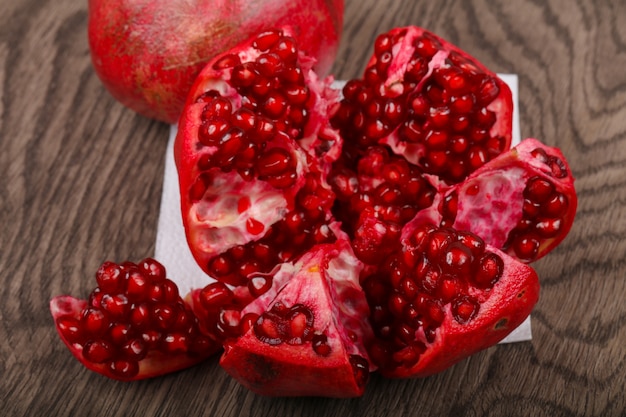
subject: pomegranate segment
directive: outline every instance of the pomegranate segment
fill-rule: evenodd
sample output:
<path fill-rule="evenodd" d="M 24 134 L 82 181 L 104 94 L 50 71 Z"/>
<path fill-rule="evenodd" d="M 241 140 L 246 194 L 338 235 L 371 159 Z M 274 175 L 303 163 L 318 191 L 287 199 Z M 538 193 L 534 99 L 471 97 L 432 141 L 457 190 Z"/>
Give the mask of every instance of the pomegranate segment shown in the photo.
<path fill-rule="evenodd" d="M 431 206 L 437 191 L 419 167 L 409 162 L 401 156 L 395 155 L 385 145 L 372 145 L 361 152 L 357 151 L 353 153 L 346 151 L 334 165 L 329 177 L 330 184 L 337 197 L 333 212 L 351 237 L 354 250 L 359 259 L 370 265 L 376 265 L 399 244 L 400 232 L 403 226 L 421 210 Z"/>
<path fill-rule="evenodd" d="M 221 349 L 221 345 L 212 338 L 201 332 L 196 318 L 187 304 L 180 298 L 176 285 L 166 277 L 165 268 L 155 260 L 148 258 L 137 264 L 126 262 L 120 265 L 106 261 L 96 273 L 97 286 L 86 301 L 69 296 L 58 296 L 51 300 L 50 309 L 60 337 L 76 358 L 89 369 L 111 378 L 124 381 L 137 380 L 157 376 L 189 367 L 198 363 Z"/>
<path fill-rule="evenodd" d="M 287 270 L 286 284 L 278 289 L 256 299 L 241 312 L 243 316 L 254 317 L 249 323 L 245 332 L 240 338 L 228 340 L 220 363 L 224 369 L 246 387 L 259 394 L 274 396 L 308 396 L 355 397 L 363 394 L 371 370 L 365 346 L 373 336 L 367 320 L 368 306 L 358 281 L 362 265 L 354 255 L 347 240 L 342 238 L 333 243 L 317 245 Z"/>
<path fill-rule="evenodd" d="M 524 140 L 512 150 L 491 161 L 475 172 L 464 182 L 453 187 L 447 192 L 439 204 L 442 224 L 476 233 L 493 246 L 500 248 L 512 256 L 526 263 L 532 262 L 546 255 L 564 239 L 572 226 L 576 212 L 577 202 L 573 176 L 564 156 L 557 148 L 547 146 L 535 139 L 530 138 Z"/>
<path fill-rule="evenodd" d="M 363 286 L 371 311 L 370 319 L 377 339 L 367 347 L 372 360 L 385 376 L 402 378 L 427 376 L 444 370 L 474 353 L 497 343 L 505 337 L 526 319 L 538 299 L 539 291 L 538 277 L 533 269 L 485 243 L 481 238 L 472 233 L 434 225 L 427 216 L 419 215 L 402 230 L 402 247 L 388 256 L 378 270 L 364 279 Z"/>
<path fill-rule="evenodd" d="M 362 78 L 349 81 L 343 89 L 341 107 L 332 120 L 333 125 L 339 129 L 346 142 L 361 147 L 382 143 L 389 145 L 395 153 L 402 155 L 409 161 L 422 167 L 427 173 L 436 175 L 445 182 L 456 183 L 510 147 L 512 126 L 512 97 L 510 89 L 498 76 L 462 50 L 422 28 L 411 26 L 394 29 L 378 37 L 374 46 L 374 51 Z"/>
<path fill-rule="evenodd" d="M 328 123 L 329 106 L 336 100 L 337 92 L 330 89 L 331 79 L 319 80 L 311 68 L 314 61 L 299 51 L 289 29 L 263 32 L 234 49 L 217 56 L 202 72 L 193 88 L 179 126 L 175 152 L 180 184 L 183 221 L 192 253 L 203 270 L 212 277 L 233 286 L 246 285 L 249 273 L 267 273 L 278 263 L 295 259 L 314 244 L 333 241 L 334 237 L 327 227 L 334 196 L 325 179 L 331 163 L 339 156 L 341 139 Z"/>

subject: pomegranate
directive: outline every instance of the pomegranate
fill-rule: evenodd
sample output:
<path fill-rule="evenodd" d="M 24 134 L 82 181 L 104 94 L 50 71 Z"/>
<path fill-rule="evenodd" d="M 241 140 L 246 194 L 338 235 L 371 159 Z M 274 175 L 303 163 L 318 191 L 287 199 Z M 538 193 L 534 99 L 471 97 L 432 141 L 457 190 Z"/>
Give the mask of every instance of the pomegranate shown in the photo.
<path fill-rule="evenodd" d="M 306 395 L 311 396 L 352 397 L 363 395 L 371 367 L 365 346 L 372 339 L 372 330 L 365 319 L 369 311 L 365 296 L 359 284 L 359 274 L 362 266 L 353 254 L 348 240 L 344 238 L 332 243 L 317 245 L 305 254 L 294 264 L 286 264 L 281 273 L 287 275 L 286 283 L 277 293 L 260 297 L 243 309 L 244 322 L 249 324 L 241 337 L 227 342 L 220 363 L 231 375 L 251 390 L 263 395 L 282 396 Z"/>
<path fill-rule="evenodd" d="M 197 319 L 190 308 L 180 297 L 176 284 L 168 278 L 164 267 L 154 259 L 148 258 L 136 264 L 127 261 L 121 264 L 104 262 L 96 274 L 97 287 L 92 291 L 87 300 L 77 299 L 70 296 L 57 296 L 51 300 L 50 309 L 60 337 L 75 357 L 87 368 L 111 378 L 126 381 L 152 377 L 179 370 L 196 364 L 221 349 L 221 344 L 200 331 Z"/>
<path fill-rule="evenodd" d="M 546 146 L 534 138 L 524 140 L 513 149 L 488 162 L 472 174 L 462 183 L 458 184 L 441 194 L 440 203 L 434 205 L 439 209 L 441 224 L 475 232 L 490 244 L 528 264 L 546 255 L 564 239 L 573 224 L 577 205 L 577 198 L 574 187 L 574 178 L 563 154 L 556 148 Z"/>
<path fill-rule="evenodd" d="M 459 182 L 471 172 L 510 147 L 512 126 L 512 97 L 510 89 L 499 77 L 461 49 L 423 29 L 411 26 L 394 29 L 378 36 L 375 42 L 374 51 L 362 78 L 348 81 L 344 87 L 341 107 L 332 119 L 333 125 L 339 129 L 347 147 L 363 148 L 376 144 L 387 144 L 396 154 L 403 155 L 406 160 L 423 168 L 426 173 L 437 175 L 442 180 L 449 183 Z"/>
<path fill-rule="evenodd" d="M 115 1 L 89 0 L 88 39 L 94 69 L 108 91 L 124 105 L 145 116 L 170 123 L 177 122 L 187 95 L 195 79 L 207 62 L 215 56 L 258 32 L 275 27 L 291 26 L 295 30 L 293 35 L 309 54 L 317 58 L 316 71 L 325 75 L 330 69 L 336 55 L 342 30 L 344 5 L 342 0 L 283 1 L 279 0 L 244 1 L 186 0 L 155 1 L 119 0 Z"/>
<path fill-rule="evenodd" d="M 518 261 L 486 243 L 475 234 L 446 227 L 437 227 L 423 211 L 403 229 L 400 248 L 390 254 L 376 271 L 364 279 L 363 285 L 371 310 L 370 319 L 377 339 L 369 346 L 370 357 L 384 375 L 391 377 L 423 377 L 443 370 L 474 353 L 497 343 L 525 320 L 538 299 L 539 285 L 537 274 L 531 267 Z"/>

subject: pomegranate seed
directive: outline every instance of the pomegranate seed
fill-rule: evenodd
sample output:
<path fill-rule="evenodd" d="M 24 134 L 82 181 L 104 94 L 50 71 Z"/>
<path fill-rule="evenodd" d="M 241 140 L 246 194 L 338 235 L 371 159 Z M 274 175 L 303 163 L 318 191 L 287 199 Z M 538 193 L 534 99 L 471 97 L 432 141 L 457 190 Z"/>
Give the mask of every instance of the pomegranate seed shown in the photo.
<path fill-rule="evenodd" d="M 332 350 L 328 342 L 327 336 L 324 334 L 315 334 L 312 339 L 312 347 L 315 352 L 319 355 L 324 357 L 329 356 Z"/>
<path fill-rule="evenodd" d="M 278 30 L 273 30 L 269 31 L 263 32 L 257 36 L 253 42 L 253 47 L 262 51 L 267 51 L 271 48 L 280 40 L 283 35 L 282 31 Z"/>
<path fill-rule="evenodd" d="M 472 320 L 478 313 L 480 306 L 476 300 L 469 296 L 465 296 L 455 300 L 452 304 L 452 310 L 453 316 L 457 322 L 461 324 L 465 324 Z"/>
<path fill-rule="evenodd" d="M 222 57 L 213 64 L 213 68 L 217 70 L 225 69 L 227 68 L 231 68 L 241 63 L 239 56 L 235 54 L 227 54 Z"/>

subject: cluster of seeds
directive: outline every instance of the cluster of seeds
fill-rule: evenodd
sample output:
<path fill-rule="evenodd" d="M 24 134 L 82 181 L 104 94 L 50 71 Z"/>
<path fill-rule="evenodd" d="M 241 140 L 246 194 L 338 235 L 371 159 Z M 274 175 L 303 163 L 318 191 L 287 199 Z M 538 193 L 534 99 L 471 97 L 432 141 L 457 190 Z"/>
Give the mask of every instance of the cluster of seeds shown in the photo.
<path fill-rule="evenodd" d="M 400 32 L 393 36 L 386 34 L 380 35 L 375 44 L 375 60 L 366 70 L 363 79 L 349 81 L 343 89 L 344 98 L 340 109 L 332 121 L 341 132 L 346 141 L 363 146 L 371 145 L 392 134 L 397 134 L 399 141 L 423 147 L 419 163 L 427 173 L 439 175 L 441 179 L 451 183 L 459 182 L 472 172 L 505 150 L 507 143 L 505 137 L 490 133 L 498 116 L 487 107 L 500 95 L 501 81 L 479 69 L 455 51 L 449 51 L 444 61 L 437 63 L 430 73 L 428 67 L 435 54 L 443 49 L 440 41 L 425 33 L 413 41 L 414 52 L 407 65 L 403 78 L 389 83 L 389 77 L 395 75 L 392 48 L 406 33 Z"/>
<path fill-rule="evenodd" d="M 90 363 L 105 366 L 111 374 L 121 379 L 130 379 L 138 374 L 140 361 L 151 355 L 177 355 L 204 356 L 217 349 L 215 342 L 200 331 L 197 318 L 180 297 L 176 285 L 166 277 L 164 267 L 153 259 L 146 259 L 137 264 L 127 262 L 120 265 L 106 261 L 96 273 L 97 287 L 90 295 L 88 303 L 79 315 L 67 315 L 57 318 L 57 326 L 66 341 L 81 348 L 82 357 Z"/>
<path fill-rule="evenodd" d="M 279 31 L 271 31 L 259 35 L 252 45 L 258 52 L 256 59 L 243 62 L 238 54 L 226 54 L 213 65 L 214 70 L 230 72 L 229 85 L 236 90 L 240 104 L 236 109 L 229 97 L 223 97 L 218 90 L 209 90 L 200 95 L 196 101 L 205 104 L 200 116 L 200 126 L 197 139 L 201 145 L 214 148 L 215 152 L 205 152 L 198 162 L 199 171 L 204 172 L 216 167 L 225 172 L 235 170 L 245 179 L 259 178 L 268 182 L 277 188 L 286 188 L 295 184 L 297 163 L 291 149 L 290 141 L 301 139 L 308 121 L 311 95 L 302 71 L 297 62 L 298 54 L 294 39 L 284 35 Z"/>
<path fill-rule="evenodd" d="M 334 213 L 343 223 L 353 237 L 365 222 L 369 221 L 368 217 L 373 217 L 380 223 L 379 228 L 389 235 L 376 238 L 388 242 L 399 242 L 399 232 L 402 226 L 410 220 L 421 210 L 432 205 L 436 190 L 424 176 L 420 168 L 410 163 L 402 157 L 392 154 L 386 146 L 374 145 L 367 148 L 357 161 L 350 161 L 345 158 L 338 161 L 330 175 L 330 182 L 337 196 L 339 203 L 335 208 Z M 360 238 L 368 239 L 362 235 L 352 241 L 356 253 L 364 262 L 373 263 L 378 260 L 378 256 L 365 248 L 372 246 Z M 374 250 L 382 255 L 380 247 Z"/>
<path fill-rule="evenodd" d="M 389 256 L 379 270 L 364 281 L 364 288 L 371 310 L 371 319 L 377 338 L 370 351 L 373 360 L 381 367 L 413 366 L 429 344 L 435 341 L 437 330 L 446 317 L 445 306 L 450 305 L 452 318 L 461 324 L 469 323 L 479 312 L 480 304 L 478 293 L 487 292 L 498 282 L 504 271 L 504 262 L 500 256 L 486 249 L 484 241 L 472 233 L 425 225 L 413 231 L 401 250 Z"/>

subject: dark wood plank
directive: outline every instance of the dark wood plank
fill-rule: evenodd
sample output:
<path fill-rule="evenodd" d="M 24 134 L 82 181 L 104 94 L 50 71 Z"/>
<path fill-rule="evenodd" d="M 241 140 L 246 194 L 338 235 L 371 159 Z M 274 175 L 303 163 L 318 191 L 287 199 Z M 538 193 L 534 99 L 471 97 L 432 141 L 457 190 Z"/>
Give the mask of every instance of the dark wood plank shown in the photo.
<path fill-rule="evenodd" d="M 438 375 L 421 380 L 386 380 L 374 374 L 364 397 L 352 400 L 263 398 L 245 391 L 220 369 L 215 358 L 189 370 L 149 381 L 127 384 L 110 381 L 83 369 L 58 341 L 48 309 L 49 298 L 62 293 L 86 294 L 95 269 L 104 260 L 137 260 L 153 254 L 168 126 L 140 117 L 118 104 L 104 89 L 92 70 L 86 39 L 87 1 L 0 0 L 0 408 L 5 416 L 81 415 L 334 416 L 404 416 L 408 415 L 467 416 L 626 416 L 626 215 L 626 4 L 620 0 L 597 2 L 582 0 L 494 0 L 405 1 L 347 0 L 344 37 L 333 72 L 340 80 L 360 75 L 376 35 L 395 26 L 414 24 L 426 27 L 470 52 L 495 71 L 519 73 L 522 134 L 562 148 L 573 168 L 580 200 L 576 223 L 566 241 L 548 257 L 536 263 L 544 290 L 533 316 L 533 341 L 491 348 Z"/>

